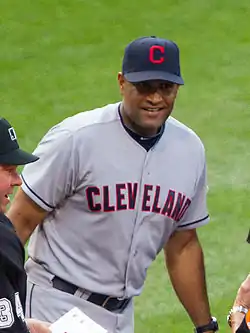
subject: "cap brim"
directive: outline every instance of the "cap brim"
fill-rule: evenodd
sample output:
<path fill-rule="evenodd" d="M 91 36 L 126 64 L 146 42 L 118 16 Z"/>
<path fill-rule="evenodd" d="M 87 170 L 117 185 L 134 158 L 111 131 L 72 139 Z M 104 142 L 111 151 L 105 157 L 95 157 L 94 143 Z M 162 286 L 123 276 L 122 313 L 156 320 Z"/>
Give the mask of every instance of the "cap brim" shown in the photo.
<path fill-rule="evenodd" d="M 3 155 L 0 155 L 0 164 L 17 165 L 23 165 L 31 163 L 36 161 L 40 158 L 32 154 L 28 153 L 24 151 L 19 148 L 8 153 Z"/>
<path fill-rule="evenodd" d="M 145 71 L 141 72 L 133 72 L 124 74 L 124 76 L 126 79 L 128 81 L 132 83 L 140 82 L 144 81 L 157 80 L 162 80 L 181 85 L 184 85 L 184 81 L 183 81 L 182 77 L 170 73 L 159 71 Z"/>

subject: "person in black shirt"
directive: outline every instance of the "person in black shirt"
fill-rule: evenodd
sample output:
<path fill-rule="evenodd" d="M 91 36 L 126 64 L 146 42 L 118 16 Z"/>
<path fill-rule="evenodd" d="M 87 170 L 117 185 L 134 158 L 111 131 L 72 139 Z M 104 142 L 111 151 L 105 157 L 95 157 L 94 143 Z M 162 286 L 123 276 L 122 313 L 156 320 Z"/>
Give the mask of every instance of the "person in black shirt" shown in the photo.
<path fill-rule="evenodd" d="M 24 151 L 19 148 L 15 131 L 6 119 L 0 117 L 0 333 L 45 333 L 50 332 L 48 325 L 39 321 L 32 319 L 25 319 L 24 313 L 26 293 L 26 274 L 24 268 L 25 253 L 22 244 L 16 234 L 13 226 L 9 219 L 4 214 L 9 203 L 9 197 L 13 192 L 15 186 L 20 186 L 22 182 L 17 171 L 17 166 L 35 162 L 39 158 Z"/>

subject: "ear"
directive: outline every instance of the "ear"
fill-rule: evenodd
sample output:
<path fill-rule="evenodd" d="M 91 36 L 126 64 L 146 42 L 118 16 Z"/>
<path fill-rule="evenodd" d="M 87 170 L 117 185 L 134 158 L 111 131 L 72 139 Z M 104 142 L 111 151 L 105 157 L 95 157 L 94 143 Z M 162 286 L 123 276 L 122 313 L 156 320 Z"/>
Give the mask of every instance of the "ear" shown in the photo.
<path fill-rule="evenodd" d="M 118 82 L 120 90 L 120 92 L 123 96 L 124 88 L 125 80 L 124 76 L 120 71 L 118 74 Z"/>
<path fill-rule="evenodd" d="M 175 84 L 175 85 L 175 97 L 176 99 L 180 86 L 181 85 Z"/>

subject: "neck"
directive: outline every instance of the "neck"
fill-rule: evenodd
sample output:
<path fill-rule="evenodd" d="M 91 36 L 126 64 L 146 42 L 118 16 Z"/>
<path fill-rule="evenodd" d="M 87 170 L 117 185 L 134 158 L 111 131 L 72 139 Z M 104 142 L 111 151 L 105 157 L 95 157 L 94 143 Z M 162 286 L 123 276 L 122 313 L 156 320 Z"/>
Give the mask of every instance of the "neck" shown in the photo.
<path fill-rule="evenodd" d="M 152 137 L 156 135 L 159 132 L 160 128 L 154 129 L 156 128 L 145 128 L 141 126 L 136 124 L 125 112 L 123 103 L 122 102 L 120 109 L 120 115 L 125 126 L 127 127 L 132 131 L 137 134 L 144 137 Z"/>

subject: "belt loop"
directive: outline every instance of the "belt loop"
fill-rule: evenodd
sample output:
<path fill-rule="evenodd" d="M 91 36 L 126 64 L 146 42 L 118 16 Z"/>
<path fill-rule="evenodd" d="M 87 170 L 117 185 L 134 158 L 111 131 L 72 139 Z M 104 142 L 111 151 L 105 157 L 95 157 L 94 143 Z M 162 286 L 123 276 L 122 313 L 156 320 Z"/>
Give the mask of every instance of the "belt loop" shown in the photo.
<path fill-rule="evenodd" d="M 85 289 L 79 288 L 75 291 L 74 296 L 81 298 L 85 300 L 87 300 L 91 294 L 91 292 Z"/>

